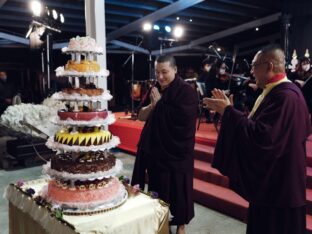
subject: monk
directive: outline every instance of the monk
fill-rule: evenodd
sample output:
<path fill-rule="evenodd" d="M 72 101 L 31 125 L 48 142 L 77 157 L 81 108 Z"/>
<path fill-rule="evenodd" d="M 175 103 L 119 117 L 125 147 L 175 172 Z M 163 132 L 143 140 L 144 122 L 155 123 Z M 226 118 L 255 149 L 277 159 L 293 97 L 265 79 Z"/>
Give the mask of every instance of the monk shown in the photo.
<path fill-rule="evenodd" d="M 131 184 L 140 184 L 140 188 L 143 189 L 145 184 L 145 172 L 147 169 L 148 179 L 148 187 L 149 191 L 155 191 L 159 194 L 159 198 L 170 204 L 170 211 L 173 217 L 169 225 L 177 225 L 177 233 L 181 234 L 185 232 L 185 224 L 188 224 L 194 216 L 193 191 L 193 177 L 195 133 L 198 101 L 196 92 L 189 84 L 176 75 L 177 71 L 176 63 L 174 57 L 167 55 L 160 55 L 155 62 L 155 69 L 157 82 L 156 86 L 151 88 L 149 98 L 140 110 L 138 116 L 139 119 L 146 122 L 142 131 L 139 143 Z"/>
<path fill-rule="evenodd" d="M 233 96 L 228 97 L 220 90 L 213 90 L 213 98 L 204 100 L 204 104 L 222 115 L 222 123 L 215 150 L 212 166 L 216 168 L 224 175 L 229 177 L 230 187 L 249 202 L 247 229 L 247 234 L 299 234 L 306 233 L 306 155 L 305 142 L 311 131 L 307 108 L 305 101 L 298 87 L 289 81 L 285 74 L 285 57 L 283 51 L 277 47 L 269 46 L 257 52 L 253 60 L 251 72 L 256 79 L 257 86 L 263 90 L 248 117 L 232 106 Z"/>

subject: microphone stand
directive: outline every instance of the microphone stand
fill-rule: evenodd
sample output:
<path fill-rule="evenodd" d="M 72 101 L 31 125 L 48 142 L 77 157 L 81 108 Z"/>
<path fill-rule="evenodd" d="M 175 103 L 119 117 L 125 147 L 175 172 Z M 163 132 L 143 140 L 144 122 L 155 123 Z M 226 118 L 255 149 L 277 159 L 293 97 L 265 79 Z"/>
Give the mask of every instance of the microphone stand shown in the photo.
<path fill-rule="evenodd" d="M 134 111 L 134 101 L 132 96 L 134 80 L 134 51 L 135 53 L 134 49 L 129 56 L 123 64 L 122 67 L 123 67 L 127 64 L 131 57 L 131 86 L 130 90 L 131 106 L 131 118 L 132 120 L 136 120 L 137 118 L 137 116 L 135 112 Z M 143 42 L 143 39 L 142 39 L 137 46 L 140 47 Z"/>

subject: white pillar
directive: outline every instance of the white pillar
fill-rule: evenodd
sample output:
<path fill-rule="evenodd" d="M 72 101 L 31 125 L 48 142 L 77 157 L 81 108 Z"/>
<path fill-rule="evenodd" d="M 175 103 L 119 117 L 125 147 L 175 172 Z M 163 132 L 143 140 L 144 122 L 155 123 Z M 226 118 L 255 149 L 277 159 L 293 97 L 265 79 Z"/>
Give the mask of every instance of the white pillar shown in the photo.
<path fill-rule="evenodd" d="M 103 47 L 103 55 L 98 55 L 97 58 L 97 62 L 100 64 L 101 68 L 107 69 L 106 56 L 106 33 L 105 28 L 106 30 L 105 15 L 105 1 L 103 0 L 85 0 L 85 8 L 86 30 L 86 35 L 87 35 L 95 39 L 98 44 Z M 105 77 L 105 79 L 101 78 L 100 80 L 99 78 L 99 87 L 105 90 L 107 90 L 107 81 Z M 101 103 L 102 108 L 106 108 L 107 110 L 107 102 L 103 102 L 105 103 Z"/>

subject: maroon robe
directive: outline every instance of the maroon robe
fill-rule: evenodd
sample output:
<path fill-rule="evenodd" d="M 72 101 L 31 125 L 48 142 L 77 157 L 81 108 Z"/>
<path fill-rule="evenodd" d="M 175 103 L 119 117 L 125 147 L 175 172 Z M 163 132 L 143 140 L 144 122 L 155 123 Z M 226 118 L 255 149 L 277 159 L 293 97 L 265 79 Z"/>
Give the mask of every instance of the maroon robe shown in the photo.
<path fill-rule="evenodd" d="M 140 184 L 140 188 L 144 188 L 145 169 L 148 169 L 149 183 L 149 190 L 159 192 L 159 197 L 170 204 L 170 210 L 174 217 L 172 224 L 186 224 L 194 217 L 193 192 L 193 176 L 195 133 L 196 128 L 197 108 L 198 99 L 195 90 L 187 83 L 177 76 L 166 89 L 162 92 L 162 96 L 150 114 L 141 134 L 131 184 Z"/>
<path fill-rule="evenodd" d="M 222 118 L 222 123 L 216 147 L 212 166 L 216 168 L 223 174 L 229 177 L 230 187 L 250 203 L 250 207 L 247 228 L 247 233 L 289 233 L 284 231 L 276 232 L 272 231 L 275 226 L 283 226 L 286 231 L 285 225 L 294 226 L 293 222 L 285 221 L 295 214 L 299 214 L 298 228 L 294 230 L 305 230 L 305 211 L 304 207 L 306 203 L 306 155 L 305 142 L 311 130 L 307 108 L 300 90 L 294 84 L 286 82 L 274 87 L 264 99 L 250 120 L 231 106 L 227 107 Z M 284 217 L 276 218 L 277 214 L 285 214 L 284 223 L 273 223 L 282 221 Z M 266 214 L 259 212 L 263 207 L 267 210 Z M 266 222 L 264 217 L 271 221 Z M 292 233 L 303 233 L 300 231 Z M 259 214 L 258 218 L 255 214 Z"/>

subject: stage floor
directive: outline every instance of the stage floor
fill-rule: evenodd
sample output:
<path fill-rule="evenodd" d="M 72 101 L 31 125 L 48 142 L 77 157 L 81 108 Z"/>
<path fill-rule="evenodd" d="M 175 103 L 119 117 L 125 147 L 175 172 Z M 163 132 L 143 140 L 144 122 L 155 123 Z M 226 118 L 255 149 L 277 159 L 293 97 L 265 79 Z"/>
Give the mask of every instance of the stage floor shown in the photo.
<path fill-rule="evenodd" d="M 120 138 L 121 143 L 118 148 L 128 151 L 132 153 L 136 153 L 137 144 L 139 140 L 140 135 L 144 125 L 144 122 L 137 120 L 131 120 L 130 116 L 125 115 L 124 112 L 115 112 L 116 122 L 108 127 L 112 134 Z M 196 131 L 196 143 L 199 144 L 213 146 L 215 145 L 217 137 L 217 132 L 213 124 L 209 124 L 202 122 L 200 125 L 199 130 Z M 204 121 L 204 118 L 201 120 Z"/>

